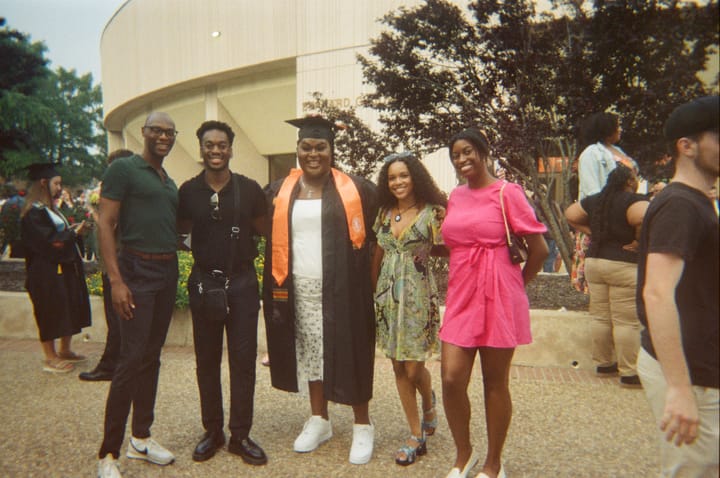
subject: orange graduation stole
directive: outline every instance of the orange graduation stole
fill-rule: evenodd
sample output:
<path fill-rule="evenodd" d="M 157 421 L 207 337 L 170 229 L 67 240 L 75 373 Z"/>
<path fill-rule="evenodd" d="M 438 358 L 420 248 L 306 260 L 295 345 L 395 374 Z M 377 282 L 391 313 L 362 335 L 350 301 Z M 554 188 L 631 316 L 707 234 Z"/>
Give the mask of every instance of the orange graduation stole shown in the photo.
<path fill-rule="evenodd" d="M 289 266 L 289 230 L 288 232 L 290 197 L 293 190 L 302 175 L 302 170 L 294 168 L 283 182 L 277 196 L 274 201 L 274 210 L 272 226 L 272 274 L 277 284 L 282 285 L 287 277 Z M 366 237 L 364 219 L 361 199 L 356 186 L 350 177 L 336 169 L 332 167 L 331 172 L 333 176 L 336 188 L 340 196 L 345 212 L 350 239 L 356 249 L 361 248 Z"/>

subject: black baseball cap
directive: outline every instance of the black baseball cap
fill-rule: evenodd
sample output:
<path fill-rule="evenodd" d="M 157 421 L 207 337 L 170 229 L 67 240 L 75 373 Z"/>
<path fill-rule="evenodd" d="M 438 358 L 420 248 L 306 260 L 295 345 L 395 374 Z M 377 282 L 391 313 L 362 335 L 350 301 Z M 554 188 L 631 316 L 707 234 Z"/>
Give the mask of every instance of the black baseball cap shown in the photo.
<path fill-rule="evenodd" d="M 675 108 L 668 118 L 664 126 L 664 136 L 669 141 L 674 141 L 683 137 L 687 137 L 709 131 L 713 131 L 717 132 L 720 126 L 720 96 L 706 96 L 694 100 L 679 106 Z"/>

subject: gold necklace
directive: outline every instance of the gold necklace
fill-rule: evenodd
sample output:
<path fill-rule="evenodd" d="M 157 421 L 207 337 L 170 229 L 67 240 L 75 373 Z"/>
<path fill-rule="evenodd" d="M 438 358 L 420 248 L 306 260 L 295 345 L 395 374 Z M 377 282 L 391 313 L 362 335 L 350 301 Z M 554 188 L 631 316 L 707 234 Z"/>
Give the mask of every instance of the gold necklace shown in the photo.
<path fill-rule="evenodd" d="M 413 208 L 417 205 L 417 201 L 416 203 L 414 203 L 410 206 L 401 211 L 400 211 L 398 207 L 398 211 L 397 213 L 394 217 L 395 222 L 400 222 L 402 218 L 402 214 L 403 214 L 412 208 Z"/>

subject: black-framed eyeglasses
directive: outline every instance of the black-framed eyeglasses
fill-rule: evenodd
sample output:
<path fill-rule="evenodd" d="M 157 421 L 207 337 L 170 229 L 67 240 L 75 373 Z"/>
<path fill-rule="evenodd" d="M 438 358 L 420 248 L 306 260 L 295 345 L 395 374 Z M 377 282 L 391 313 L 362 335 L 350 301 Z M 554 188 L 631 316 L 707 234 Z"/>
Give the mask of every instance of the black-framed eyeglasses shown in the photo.
<path fill-rule="evenodd" d="M 154 126 L 144 126 L 143 129 L 150 132 L 151 135 L 155 137 L 159 137 L 163 135 L 163 134 L 169 138 L 174 138 L 179 132 L 173 128 L 166 129 Z"/>
<path fill-rule="evenodd" d="M 214 220 L 221 220 L 220 210 L 219 205 L 219 197 L 217 191 L 210 196 L 211 218 Z"/>
<path fill-rule="evenodd" d="M 405 159 L 410 157 L 414 157 L 414 153 L 410 151 L 402 151 L 404 152 L 397 153 L 393 153 L 385 157 L 383 160 L 385 163 L 389 163 L 400 159 Z"/>

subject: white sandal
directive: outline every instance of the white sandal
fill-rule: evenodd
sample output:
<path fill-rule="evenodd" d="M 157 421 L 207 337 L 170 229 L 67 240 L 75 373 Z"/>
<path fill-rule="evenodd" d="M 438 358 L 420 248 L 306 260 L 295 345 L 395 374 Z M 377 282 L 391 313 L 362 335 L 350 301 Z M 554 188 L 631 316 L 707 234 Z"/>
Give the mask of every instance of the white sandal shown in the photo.
<path fill-rule="evenodd" d="M 52 360 L 47 360 L 43 361 L 43 371 L 46 372 L 63 374 L 72 372 L 75 368 L 73 364 L 65 360 L 59 358 Z"/>

